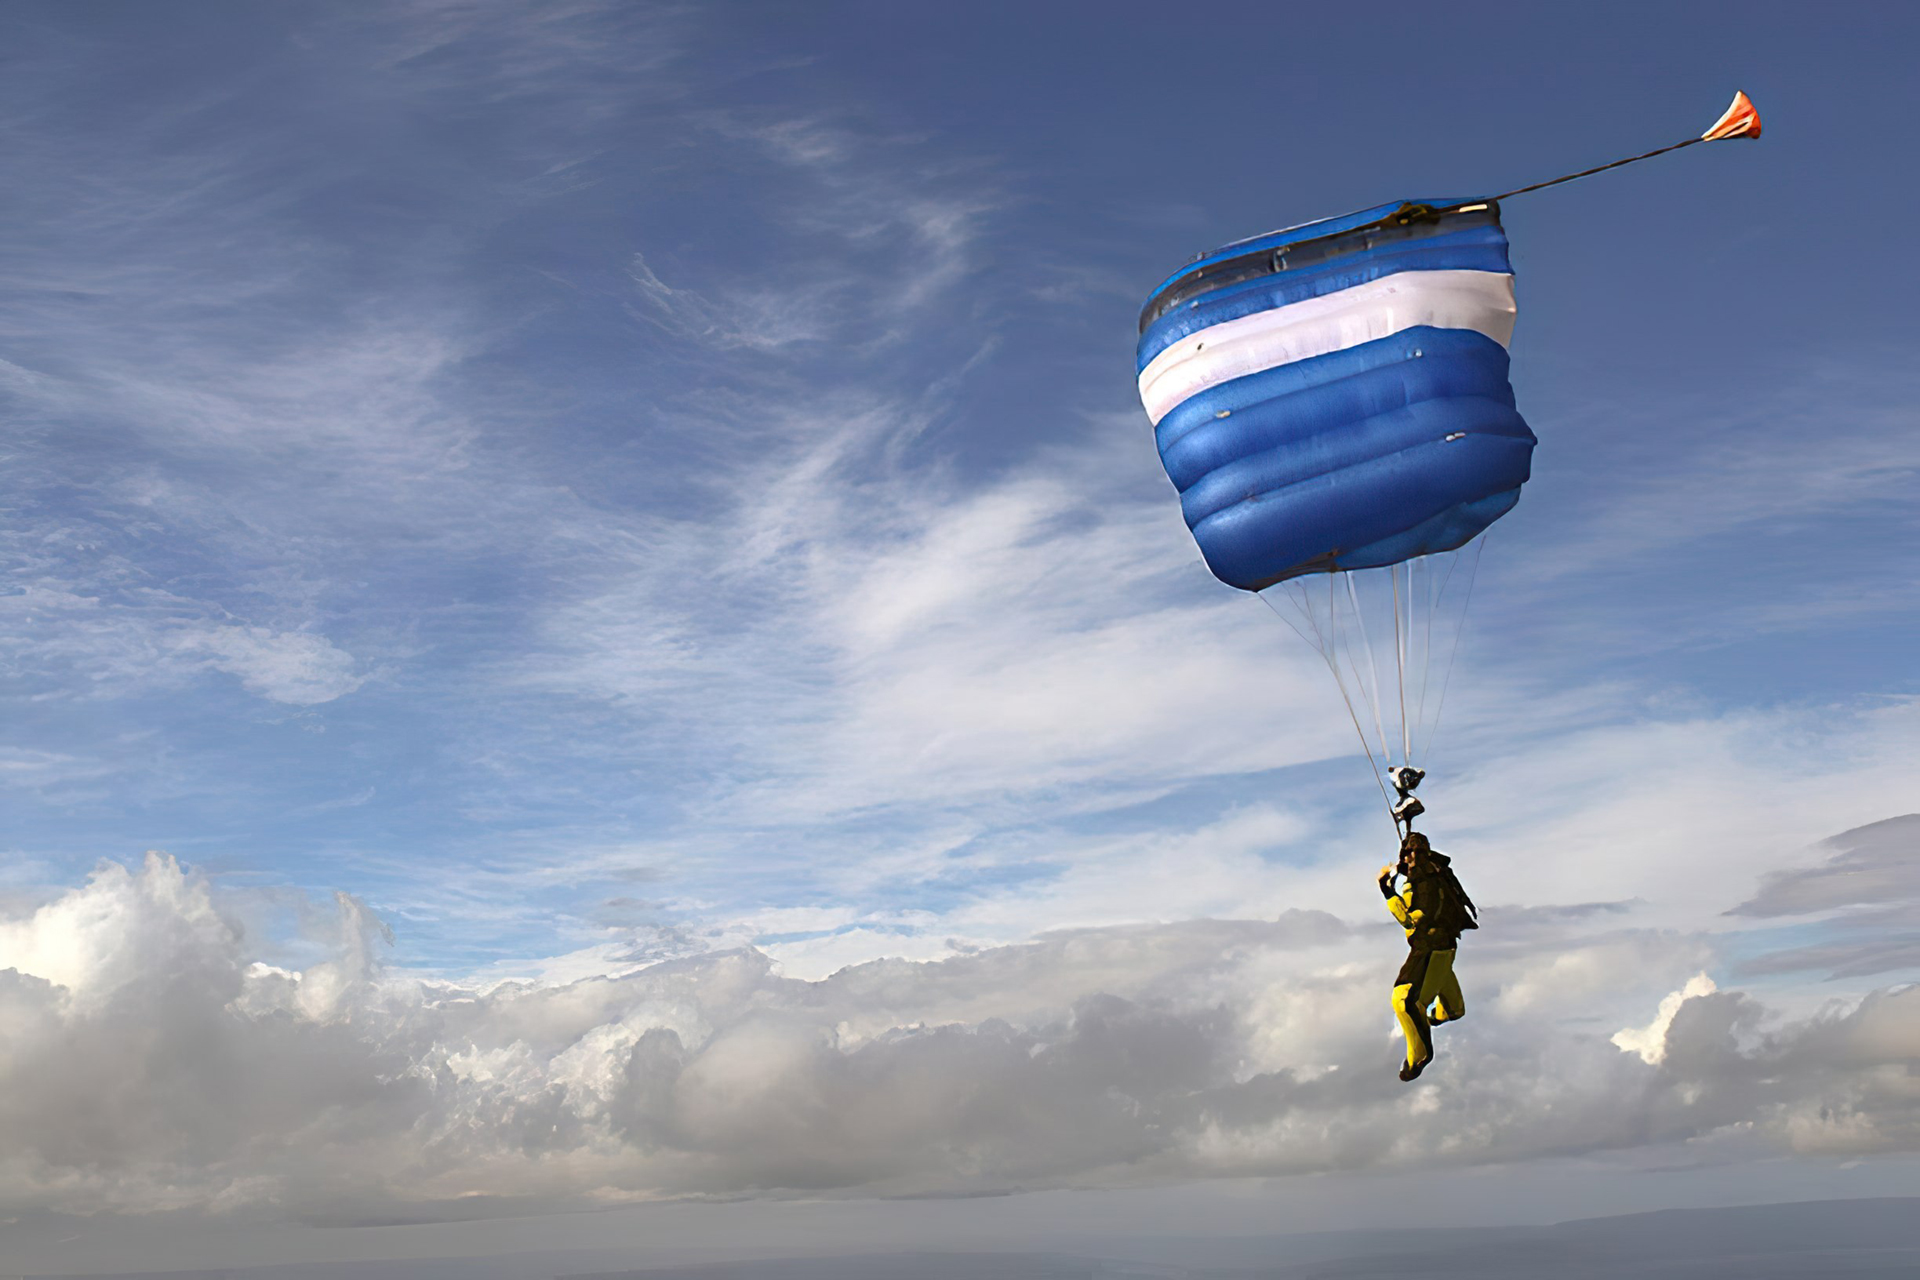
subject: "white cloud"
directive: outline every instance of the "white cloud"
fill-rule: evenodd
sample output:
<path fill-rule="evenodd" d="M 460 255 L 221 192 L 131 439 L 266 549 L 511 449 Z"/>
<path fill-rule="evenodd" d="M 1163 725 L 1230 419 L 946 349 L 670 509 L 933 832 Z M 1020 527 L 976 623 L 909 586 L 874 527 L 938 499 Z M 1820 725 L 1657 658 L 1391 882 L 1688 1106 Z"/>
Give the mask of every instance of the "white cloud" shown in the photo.
<path fill-rule="evenodd" d="M 796 343 L 822 339 L 830 330 L 819 300 L 796 294 L 760 292 L 716 302 L 691 289 L 676 289 L 661 280 L 640 254 L 635 254 L 628 271 L 647 307 L 642 314 L 668 332 L 715 349 L 739 347 L 751 350 L 774 350 Z"/>
<path fill-rule="evenodd" d="M 12 401 L 6 542 L 16 593 L 5 596 L 5 656 L 43 692 L 98 697 L 171 692 L 195 672 L 225 671 L 268 702 L 321 705 L 359 687 L 368 663 L 410 649 L 422 618 L 467 604 L 444 580 L 449 565 L 511 566 L 527 558 L 518 531 L 545 527 L 579 500 L 535 473 L 497 431 L 526 405 L 478 395 L 458 375 L 513 322 L 485 314 L 445 274 L 489 227 L 543 201 L 534 175 L 554 165 L 554 150 L 595 151 L 579 134 L 641 100 L 671 101 L 686 88 L 668 69 L 680 50 L 684 16 L 585 3 L 531 15 L 436 3 L 346 22 L 297 23 L 299 58 L 321 58 L 331 71 L 306 85 L 312 108 L 283 114 L 220 77 L 157 83 L 154 99 L 110 129 L 93 127 L 63 107 L 71 87 L 111 73 L 81 71 L 112 37 L 52 38 L 33 75 L 9 79 L 1 122 L 10 184 L 33 199 L 0 235 L 12 271 L 0 319 L 10 344 L 3 376 Z M 356 119 L 393 146 L 422 121 L 441 122 L 483 103 L 501 124 L 485 155 L 468 154 L 438 171 L 462 225 L 431 215 L 337 223 L 319 210 L 338 190 L 397 182 L 388 157 L 372 158 Z"/>
<path fill-rule="evenodd" d="M 70 683 L 69 695 L 100 697 L 177 687 L 210 670 L 236 676 L 245 689 L 275 702 L 303 706 L 325 703 L 355 691 L 365 682 L 352 655 L 319 634 L 205 620 L 206 605 L 162 591 L 82 593 L 49 574 L 45 581 L 0 598 L 0 633 L 9 643 L 16 671 L 48 684 Z"/>
<path fill-rule="evenodd" d="M 41 907 L 28 920 L 0 923 L 0 966 L 60 987 L 71 1001 L 108 1001 L 144 976 L 152 957 L 220 951 L 235 944 L 237 929 L 216 909 L 207 883 L 184 875 L 173 860 L 154 854 L 137 874 L 117 864 L 104 864 L 86 886 Z"/>
<path fill-rule="evenodd" d="M 207 652 L 211 666 L 237 676 L 246 688 L 280 703 L 311 705 L 330 701 L 359 689 L 366 677 L 353 675 L 354 659 L 322 637 L 306 633 L 276 633 L 265 628 L 233 626 L 190 632 L 177 642 L 182 650 Z"/>
<path fill-rule="evenodd" d="M 715 490 L 736 496 L 697 526 L 645 528 L 626 544 L 606 543 L 606 586 L 549 617 L 550 647 L 530 662 L 526 679 L 580 695 L 622 700 L 637 718 L 657 719 L 674 707 L 750 780 L 712 805 L 784 823 L 875 808 L 955 806 L 1088 787 L 1138 795 L 1183 779 L 1276 767 L 1344 750 L 1339 721 L 1316 714 L 1330 697 L 1309 654 L 1253 602 L 1210 588 L 1152 472 L 1151 452 L 1117 434 L 1081 449 L 1050 452 L 983 488 L 969 488 L 934 465 L 887 466 L 887 440 L 918 425 L 913 405 L 880 406 L 817 416 L 784 415 L 764 451 Z M 723 584 L 725 591 L 694 597 L 683 589 L 687 580 Z"/>
<path fill-rule="evenodd" d="M 1920 889 L 1910 874 L 1920 842 L 1920 814 L 1909 814 L 1848 831 L 1821 843 L 1832 855 L 1825 864 L 1815 868 L 1784 870 L 1768 875 L 1753 898 L 1732 909 L 1731 914 L 1760 918 L 1825 912 L 1850 907 L 1887 907 L 1904 905 L 1920 897 Z"/>
<path fill-rule="evenodd" d="M 1641 718 L 1567 730 L 1550 722 L 1510 743 L 1497 736 L 1502 716 L 1524 722 L 1526 706 L 1483 702 L 1472 710 L 1476 733 L 1457 753 L 1471 770 L 1430 779 L 1435 834 L 1469 859 L 1488 898 L 1531 903 L 1639 899 L 1659 910 L 1664 921 L 1690 927 L 1729 908 L 1759 874 L 1804 863 L 1806 847 L 1865 813 L 1910 807 L 1914 794 L 1901 756 L 1920 722 L 1920 702 L 1896 699 L 1858 705 L 1781 707 L 1713 713 L 1697 707 L 1648 707 Z"/>
<path fill-rule="evenodd" d="M 710 953 L 582 981 L 422 984 L 380 970 L 383 926 L 349 897 L 314 923 L 326 957 L 299 970 L 259 962 L 219 891 L 157 854 L 137 870 L 103 866 L 90 883 L 1 926 L 0 1204 L 75 1210 L 250 1206 L 273 1215 L 499 1195 L 562 1204 L 686 1195 L 855 1190 L 901 1194 L 1132 1184 L 1199 1177 L 1507 1162 L 1745 1132 L 1751 1152 L 1913 1150 L 1920 1141 L 1920 1102 L 1897 1079 L 1915 1052 L 1914 988 L 1897 988 L 1771 1028 L 1752 998 L 1691 982 L 1622 1053 L 1586 1027 L 1585 1008 L 1477 998 L 1559 976 L 1554 957 L 1585 942 L 1578 926 L 1465 954 L 1470 1016 L 1442 1033 L 1442 1058 L 1413 1091 L 1398 1083 L 1385 996 L 1395 938 L 1384 922 L 1358 931 L 1325 914 L 1069 931 L 929 962 L 871 961 L 812 982 L 783 978 L 755 951 Z M 1613 938 L 1622 973 L 1671 974 L 1676 958 L 1659 934 Z"/>
<path fill-rule="evenodd" d="M 1544 554 L 1527 557 L 1528 575 L 1642 569 L 1647 558 L 1668 559 L 1676 546 L 1694 546 L 1733 531 L 1767 531 L 1835 512 L 1897 511 L 1920 471 L 1920 441 L 1913 431 L 1911 373 L 1888 365 L 1863 369 L 1823 363 L 1802 366 L 1740 405 L 1668 399 L 1635 408 L 1610 405 L 1574 415 L 1559 428 L 1596 461 L 1610 450 L 1607 442 L 1624 436 L 1632 445 L 1612 447 L 1608 462 L 1619 464 L 1632 479 L 1589 492 L 1569 492 L 1570 506 L 1554 523 L 1537 527 Z M 1642 422 L 1625 434 L 1614 425 L 1618 416 L 1648 413 L 1687 423 L 1684 433 Z M 1836 385 L 1846 384 L 1849 417 L 1844 430 L 1833 429 Z"/>
<path fill-rule="evenodd" d="M 1653 1020 L 1644 1028 L 1625 1028 L 1615 1033 L 1609 1040 L 1623 1051 L 1636 1054 L 1646 1063 L 1657 1066 L 1665 1060 L 1667 1052 L 1667 1038 L 1675 1018 L 1685 1001 L 1714 994 L 1718 989 L 1712 979 L 1704 972 L 1689 979 L 1684 987 L 1663 997 Z"/>

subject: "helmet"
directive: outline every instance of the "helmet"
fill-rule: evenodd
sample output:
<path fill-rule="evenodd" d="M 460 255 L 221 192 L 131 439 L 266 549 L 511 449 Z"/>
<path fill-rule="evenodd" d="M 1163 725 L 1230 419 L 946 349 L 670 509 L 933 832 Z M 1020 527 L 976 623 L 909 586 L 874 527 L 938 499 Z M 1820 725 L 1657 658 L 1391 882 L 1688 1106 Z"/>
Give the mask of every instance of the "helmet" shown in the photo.
<path fill-rule="evenodd" d="M 1423 853 L 1432 851 L 1428 837 L 1422 833 L 1410 831 L 1403 839 L 1401 847 L 1403 852 L 1418 851 Z"/>

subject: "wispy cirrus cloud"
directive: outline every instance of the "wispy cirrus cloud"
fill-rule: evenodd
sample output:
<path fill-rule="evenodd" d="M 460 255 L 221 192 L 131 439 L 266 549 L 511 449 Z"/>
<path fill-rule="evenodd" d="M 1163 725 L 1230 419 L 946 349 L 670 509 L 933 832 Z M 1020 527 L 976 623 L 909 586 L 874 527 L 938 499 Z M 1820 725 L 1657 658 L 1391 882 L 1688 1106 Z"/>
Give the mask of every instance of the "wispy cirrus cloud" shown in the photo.
<path fill-rule="evenodd" d="M 0 600 L 0 633 L 9 643 L 13 677 L 44 691 L 64 688 L 65 695 L 98 699 L 189 684 L 208 670 L 231 674 L 249 691 L 277 703 L 304 706 L 325 703 L 354 691 L 366 681 L 352 656 L 316 634 L 221 622 L 204 604 L 157 591 L 78 594 L 67 585 L 68 574 L 40 584 L 21 586 Z"/>
<path fill-rule="evenodd" d="M 1799 918 L 1787 936 L 1791 943 L 1750 957 L 1739 968 L 1743 976 L 1821 973 L 1828 982 L 1911 970 L 1920 964 L 1920 931 L 1911 926 L 1911 916 L 1920 892 L 1912 883 L 1911 870 L 1920 840 L 1920 815 L 1904 815 L 1842 833 L 1816 846 L 1827 857 L 1817 865 L 1781 867 L 1765 876 L 1752 897 L 1729 910 L 1728 915 L 1749 920 L 1772 921 Z"/>
<path fill-rule="evenodd" d="M 1573 522 L 1569 531 L 1579 536 L 1558 549 L 1569 568 L 1581 561 L 1573 554 L 1584 547 L 1587 562 L 1619 563 L 1744 530 L 1790 529 L 1821 517 L 1877 506 L 1893 510 L 1920 470 L 1920 449 L 1913 441 L 1910 387 L 1899 374 L 1883 371 L 1863 385 L 1858 369 L 1817 362 L 1777 372 L 1768 396 L 1740 405 L 1667 399 L 1630 410 L 1639 419 L 1619 443 L 1609 443 L 1599 424 L 1579 417 L 1555 429 L 1595 436 L 1582 452 L 1623 454 L 1628 466 L 1623 482 L 1588 496 L 1589 518 Z M 1649 429 L 1662 418 L 1684 422 L 1685 430 L 1662 432 Z M 1846 404 L 1844 430 L 1835 430 L 1836 401 Z"/>
<path fill-rule="evenodd" d="M 1830 855 L 1823 864 L 1810 868 L 1776 871 L 1768 875 L 1753 898 L 1733 908 L 1729 914 L 1762 918 L 1827 912 L 1846 907 L 1879 907 L 1905 902 L 1920 892 L 1905 873 L 1920 845 L 1920 815 L 1906 815 L 1848 831 L 1822 842 L 1821 848 Z"/>
<path fill-rule="evenodd" d="M 1523 518 L 1524 539 L 1493 537 L 1514 594 L 1509 610 L 1546 642 L 1585 648 L 1675 652 L 1889 626 L 1917 605 L 1894 550 L 1911 539 L 1915 521 L 1907 498 L 1920 471 L 1910 380 L 1892 361 L 1845 362 L 1830 356 L 1810 356 L 1774 367 L 1737 399 L 1694 392 L 1653 396 L 1633 403 L 1570 407 L 1543 428 L 1543 449 L 1569 454 L 1552 468 L 1545 462 L 1528 498 L 1551 505 L 1551 519 Z"/>

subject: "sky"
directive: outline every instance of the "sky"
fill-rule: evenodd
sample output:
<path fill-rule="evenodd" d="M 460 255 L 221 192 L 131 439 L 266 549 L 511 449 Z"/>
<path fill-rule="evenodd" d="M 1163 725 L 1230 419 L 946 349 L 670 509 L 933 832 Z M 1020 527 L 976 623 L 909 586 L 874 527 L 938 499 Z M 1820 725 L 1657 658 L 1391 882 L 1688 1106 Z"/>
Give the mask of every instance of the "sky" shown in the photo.
<path fill-rule="evenodd" d="M 1523 1183 L 1587 1210 L 1920 1189 L 1912 855 L 1920 840 L 1916 391 L 1907 290 L 1920 256 L 1896 228 L 1920 188 L 1897 143 L 1920 21 L 1897 6 L 1704 6 L 1274 6 L 512 3 L 222 4 L 10 4 L 0 15 L 0 401 L 5 589 L 0 594 L 0 1215 L 276 1230 L 706 1201 L 764 1208 L 826 1199 L 854 1238 L 908 1197 L 1153 1196 L 1221 1196 L 1259 1223 L 1356 1212 L 1411 1168 L 1479 1177 L 1465 1211 L 1504 1221 Z M 1259 603 L 1212 580 L 1182 525 L 1134 387 L 1134 318 L 1148 291 L 1199 250 L 1391 199 L 1502 190 L 1697 134 L 1739 88 L 1758 103 L 1766 130 L 1509 203 L 1519 301 L 1512 382 L 1540 442 L 1524 500 L 1490 533 L 1424 797 L 1487 921 L 1460 954 L 1470 1012 L 1417 1090 L 1399 1085 L 1386 994 L 1400 943 L 1371 883 L 1392 837 L 1320 660 Z"/>

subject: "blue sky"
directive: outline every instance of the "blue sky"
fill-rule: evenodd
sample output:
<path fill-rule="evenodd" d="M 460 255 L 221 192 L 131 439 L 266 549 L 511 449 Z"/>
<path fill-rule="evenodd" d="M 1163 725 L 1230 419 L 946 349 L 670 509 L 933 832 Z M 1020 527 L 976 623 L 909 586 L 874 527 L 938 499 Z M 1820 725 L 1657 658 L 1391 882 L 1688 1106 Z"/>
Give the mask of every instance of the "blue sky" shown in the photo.
<path fill-rule="evenodd" d="M 1484 900 L 1544 910 L 1630 902 L 1640 959 L 1592 1016 L 1642 1026 L 1666 992 L 1781 944 L 1726 910 L 1820 860 L 1815 841 L 1915 810 L 1916 431 L 1910 282 L 1920 270 L 1899 219 L 1920 197 L 1900 144 L 1916 20 L 1899 8 L 1637 7 L 1376 6 L 1365 14 L 1260 6 L 590 4 L 10 5 L 3 19 L 0 405 L 7 423 L 3 906 L 22 974 L 104 973 L 47 931 L 102 861 L 137 869 L 97 894 L 210 894 L 254 965 L 484 983 L 510 974 L 555 983 L 754 945 L 793 981 L 892 956 L 934 963 L 1021 947 L 1048 931 L 1272 918 L 1293 907 L 1366 922 L 1386 828 L 1318 661 L 1258 604 L 1212 581 L 1182 527 L 1133 387 L 1133 318 L 1147 290 L 1199 249 L 1392 198 L 1499 190 L 1689 136 L 1744 88 L 1767 131 L 1515 201 L 1506 210 L 1520 297 L 1513 384 L 1541 443 L 1524 501 L 1492 534 L 1435 764 L 1433 829 Z M 1834 986 L 1761 968 L 1781 1017 L 1895 978 Z M 1792 922 L 1794 946 L 1854 937 L 1827 917 Z M 140 861 L 152 849 L 189 868 L 182 889 Z"/>

